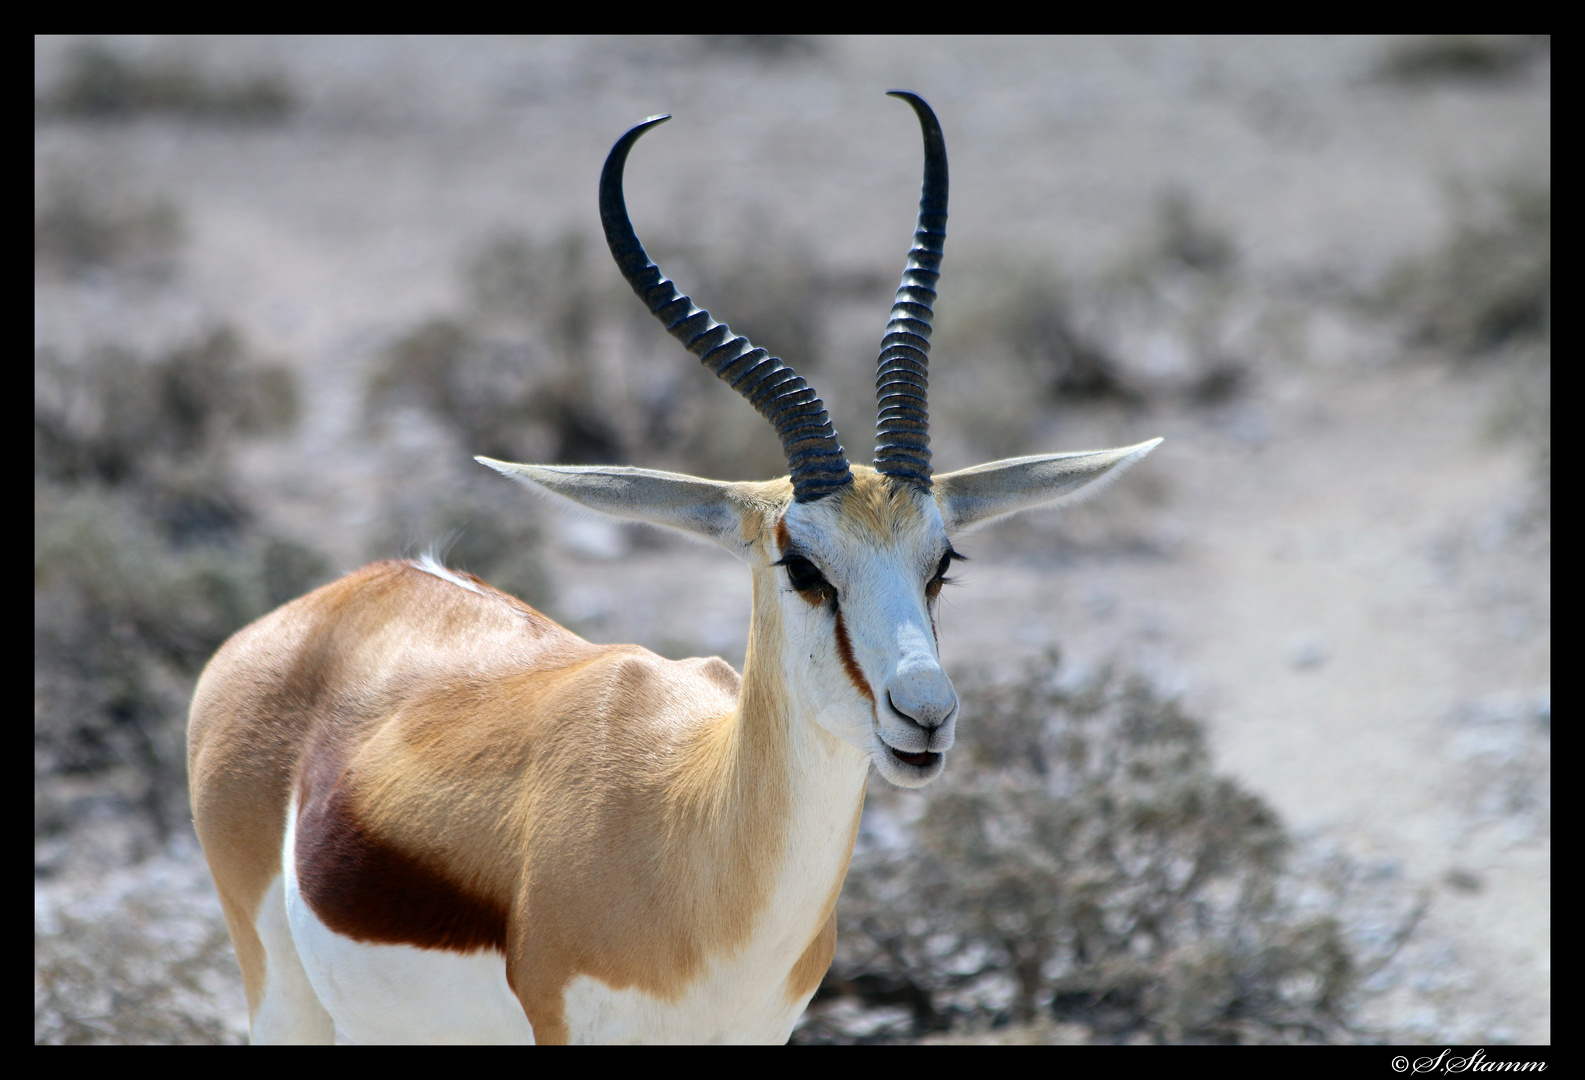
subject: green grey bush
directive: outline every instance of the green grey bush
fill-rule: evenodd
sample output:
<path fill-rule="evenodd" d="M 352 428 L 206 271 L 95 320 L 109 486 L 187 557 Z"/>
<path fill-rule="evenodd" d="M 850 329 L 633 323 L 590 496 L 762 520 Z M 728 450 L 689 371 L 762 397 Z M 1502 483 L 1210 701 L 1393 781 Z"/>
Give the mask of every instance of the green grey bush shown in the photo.
<path fill-rule="evenodd" d="M 1507 370 L 1508 381 L 1490 420 L 1495 435 L 1516 437 L 1533 447 L 1536 475 L 1546 507 L 1550 498 L 1551 214 L 1549 177 L 1522 172 L 1481 188 L 1465 188 L 1454 191 L 1454 224 L 1446 241 L 1425 254 L 1404 261 L 1392 272 L 1374 303 L 1378 310 L 1403 324 L 1410 345 L 1446 357 L 1462 367 L 1497 366 Z"/>
<path fill-rule="evenodd" d="M 465 262 L 464 277 L 469 302 L 463 312 L 429 317 L 393 343 L 368 378 L 369 417 L 377 426 L 396 406 L 416 404 L 452 430 L 475 452 L 506 459 L 582 463 L 647 462 L 729 479 L 760 478 L 783 471 L 779 450 L 758 419 L 720 391 L 708 371 L 686 359 L 582 236 L 571 233 L 545 243 L 511 233 L 491 241 Z M 696 292 L 732 318 L 733 327 L 794 360 L 801 370 L 817 369 L 824 300 L 832 285 L 795 249 L 788 255 L 701 260 Z M 687 251 L 668 254 L 670 263 L 689 263 Z"/>
<path fill-rule="evenodd" d="M 49 177 L 35 195 L 35 267 L 73 277 L 101 267 L 148 270 L 162 276 L 170 271 L 183 231 L 182 217 L 169 201 L 157 198 L 135 199 L 86 174 L 56 174 Z"/>
<path fill-rule="evenodd" d="M 184 730 L 187 701 L 198 671 L 225 638 L 253 618 L 323 580 L 327 568 L 316 552 L 261 530 L 231 477 L 228 450 L 241 434 L 282 429 L 296 418 L 295 385 L 287 369 L 251 360 L 234 332 L 222 329 L 153 360 L 110 348 L 70 362 L 46 351 L 35 357 L 34 445 L 35 785 L 49 787 L 52 777 L 121 773 L 130 778 L 128 795 L 162 833 L 186 818 Z M 67 827 L 72 808 L 45 795 L 36 831 Z"/>
<path fill-rule="evenodd" d="M 1512 77 L 1524 71 L 1529 64 L 1550 50 L 1550 35 L 1466 35 L 1448 34 L 1405 38 L 1386 48 L 1379 66 L 1379 75 L 1385 79 L 1407 84 L 1420 84 L 1451 80 L 1492 80 Z"/>
<path fill-rule="evenodd" d="M 77 44 L 68 55 L 65 71 L 53 93 L 38 103 L 39 112 L 93 120 L 123 120 L 153 113 L 213 121 L 240 122 L 277 121 L 288 115 L 295 106 L 295 96 L 282 75 L 270 73 L 224 77 L 206 72 L 181 56 L 138 57 L 123 49 L 98 40 Z"/>
<path fill-rule="evenodd" d="M 1202 727 L 1140 679 L 1104 674 L 1078 688 L 1062 682 L 1054 655 L 1010 683 L 960 677 L 965 721 L 955 764 L 940 782 L 918 795 L 879 790 L 870 793 L 868 838 L 857 852 L 840 905 L 838 956 L 797 1039 L 808 1042 L 911 1038 L 932 1031 L 1044 1020 L 1082 1023 L 1096 1040 L 1213 1041 L 1326 1040 L 1340 1031 L 1358 965 L 1335 917 L 1300 913 L 1281 889 L 1289 840 L 1276 816 L 1260 799 L 1211 770 Z M 844 1026 L 826 1019 L 829 1005 L 845 997 L 892 1010 L 885 1025 Z"/>

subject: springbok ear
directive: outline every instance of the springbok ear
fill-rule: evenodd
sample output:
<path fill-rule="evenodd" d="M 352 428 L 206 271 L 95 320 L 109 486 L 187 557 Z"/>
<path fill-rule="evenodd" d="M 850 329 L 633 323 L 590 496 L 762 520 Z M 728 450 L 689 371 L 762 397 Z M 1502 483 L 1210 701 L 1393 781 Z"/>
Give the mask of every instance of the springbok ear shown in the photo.
<path fill-rule="evenodd" d="M 480 456 L 474 459 L 537 492 L 565 505 L 625 520 L 642 522 L 678 531 L 694 538 L 707 540 L 740 555 L 744 546 L 742 520 L 744 501 L 734 484 L 661 471 L 621 466 L 551 466 L 509 463 Z"/>
<path fill-rule="evenodd" d="M 1028 456 L 997 461 L 934 477 L 933 490 L 948 535 L 960 534 L 1016 512 L 1069 500 L 1083 491 L 1086 495 L 1095 493 L 1162 442 L 1159 438 L 1128 447 L 1101 451 Z"/>

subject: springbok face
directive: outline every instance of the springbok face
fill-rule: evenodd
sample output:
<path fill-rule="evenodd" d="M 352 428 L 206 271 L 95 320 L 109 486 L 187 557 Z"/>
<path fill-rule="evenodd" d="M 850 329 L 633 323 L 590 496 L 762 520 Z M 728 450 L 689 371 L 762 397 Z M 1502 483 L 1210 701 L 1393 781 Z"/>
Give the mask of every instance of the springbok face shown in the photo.
<path fill-rule="evenodd" d="M 786 480 L 761 484 L 733 484 L 627 467 L 533 466 L 478 459 L 515 479 L 588 509 L 683 531 L 721 545 L 751 565 L 756 602 L 748 660 L 778 669 L 777 707 L 792 715 L 813 716 L 821 728 L 868 754 L 883 777 L 900 786 L 921 786 L 939 775 L 952 742 L 959 701 L 938 657 L 935 601 L 955 552 L 950 538 L 1006 514 L 1059 501 L 1096 480 L 1114 477 L 1160 440 L 1117 450 L 1011 459 L 934 477 L 930 461 L 927 395 L 931 323 L 945 235 L 948 177 L 943 135 L 930 107 L 912 92 L 892 91 L 914 107 L 924 134 L 925 168 L 917 227 L 877 360 L 877 438 L 872 467 L 850 466 L 820 399 L 796 371 L 698 309 L 651 261 L 631 227 L 621 187 L 626 158 L 639 137 L 669 117 L 654 117 L 626 132 L 609 153 L 600 184 L 601 217 L 610 250 L 631 287 L 672 335 L 767 418 L 780 438 L 791 472 Z"/>
<path fill-rule="evenodd" d="M 938 657 L 934 608 L 948 565 L 955 555 L 931 495 L 912 485 L 897 485 L 871 469 L 857 468 L 851 485 L 827 499 L 789 505 L 778 531 L 780 556 L 775 565 L 784 573 L 781 608 L 788 657 L 809 656 L 805 686 L 820 725 L 868 754 L 883 777 L 900 786 L 920 786 L 939 774 L 951 745 L 959 702 Z"/>

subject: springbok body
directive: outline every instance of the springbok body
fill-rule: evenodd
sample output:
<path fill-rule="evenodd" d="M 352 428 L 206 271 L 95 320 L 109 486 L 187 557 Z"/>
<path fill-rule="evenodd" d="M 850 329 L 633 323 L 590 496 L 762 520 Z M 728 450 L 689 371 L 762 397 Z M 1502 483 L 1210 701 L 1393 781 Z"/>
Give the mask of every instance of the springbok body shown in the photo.
<path fill-rule="evenodd" d="M 924 364 L 945 219 L 946 159 L 938 125 L 922 99 L 904 93 L 925 128 L 926 172 L 919 227 L 880 357 L 877 467 L 849 466 L 820 401 L 792 369 L 713 321 L 659 275 L 629 226 L 620 188 L 625 156 L 652 119 L 616 143 L 601 181 L 601 212 L 612 251 L 629 282 L 673 334 L 768 417 L 781 437 L 792 475 L 765 483 L 727 483 L 633 468 L 486 464 L 544 493 L 590 510 L 686 532 L 732 550 L 753 573 L 753 612 L 742 678 L 719 658 L 670 662 L 636 646 L 590 644 L 486 583 L 427 561 L 377 562 L 275 611 L 230 638 L 203 672 L 192 705 L 188 752 L 195 819 L 243 969 L 255 1041 L 331 1041 L 337 1027 L 356 1042 L 785 1041 L 829 964 L 835 944 L 835 906 L 854 843 L 869 767 L 897 785 L 919 786 L 938 776 L 952 742 L 958 701 L 937 655 L 933 603 L 954 552 L 949 538 L 1000 516 L 1055 502 L 1141 458 L 1156 442 L 1116 450 L 1012 459 L 935 477 L 929 467 Z"/>

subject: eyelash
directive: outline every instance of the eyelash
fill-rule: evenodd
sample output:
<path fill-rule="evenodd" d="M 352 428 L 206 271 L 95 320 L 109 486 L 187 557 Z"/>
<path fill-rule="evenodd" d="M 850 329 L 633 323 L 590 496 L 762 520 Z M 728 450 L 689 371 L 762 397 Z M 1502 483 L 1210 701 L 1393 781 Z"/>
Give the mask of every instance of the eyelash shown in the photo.
<path fill-rule="evenodd" d="M 945 585 L 956 584 L 956 578 L 946 577 L 946 572 L 952 561 L 966 561 L 967 557 L 950 548 L 942 557 L 935 575 L 926 585 L 926 595 L 933 600 L 939 593 L 940 588 Z"/>
<path fill-rule="evenodd" d="M 796 553 L 789 553 L 774 565 L 782 566 L 787 569 L 789 581 L 794 589 L 807 596 L 811 594 L 835 599 L 836 591 L 823 574 L 810 560 Z M 804 584 L 798 583 L 801 577 Z"/>

